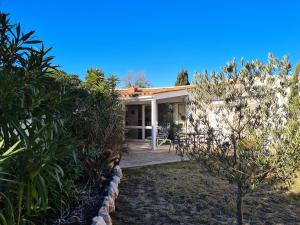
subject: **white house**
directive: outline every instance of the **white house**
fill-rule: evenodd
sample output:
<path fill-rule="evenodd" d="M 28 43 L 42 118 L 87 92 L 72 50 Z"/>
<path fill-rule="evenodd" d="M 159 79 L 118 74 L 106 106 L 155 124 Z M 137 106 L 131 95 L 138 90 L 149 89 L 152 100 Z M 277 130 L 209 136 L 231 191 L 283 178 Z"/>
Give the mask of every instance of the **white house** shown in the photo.
<path fill-rule="evenodd" d="M 136 88 L 132 87 L 127 89 L 118 89 L 120 98 L 124 104 L 125 110 L 125 117 L 126 139 L 143 140 L 150 136 L 152 137 L 152 147 L 153 151 L 157 148 L 156 144 L 156 140 L 158 129 L 162 122 L 164 117 L 168 110 L 168 107 L 172 107 L 173 116 L 173 122 L 181 126 L 184 131 L 186 128 L 185 120 L 188 116 L 187 104 L 188 92 L 188 88 L 191 86 L 178 86 L 174 87 L 152 88 Z"/>
<path fill-rule="evenodd" d="M 175 124 L 180 125 L 183 133 L 187 133 L 188 132 L 193 133 L 193 129 L 189 124 L 187 118 L 195 112 L 189 112 L 188 105 L 187 103 L 189 98 L 194 98 L 188 90 L 194 86 L 192 85 L 188 85 L 186 86 L 167 87 L 159 88 L 137 88 L 119 89 L 119 95 L 125 107 L 125 127 L 127 131 L 126 138 L 128 140 L 139 140 L 144 141 L 148 137 L 152 137 L 152 149 L 154 150 L 157 148 L 156 143 L 158 128 L 163 125 L 165 114 L 170 112 L 167 107 L 171 107 L 173 112 L 172 119 Z M 212 125 L 225 132 L 229 129 L 225 123 L 223 124 L 223 118 L 219 116 L 220 112 L 216 113 L 214 108 L 208 108 L 207 114 Z M 277 77 L 273 77 L 275 78 L 273 85 L 269 86 L 270 84 L 265 79 L 263 83 L 259 79 L 257 82 L 257 86 L 266 85 L 272 89 L 283 83 L 284 79 L 282 80 Z M 282 96 L 279 92 L 275 95 L 277 96 L 279 105 L 287 104 L 288 100 L 289 88 L 286 88 L 287 95 Z M 214 105 L 222 104 L 223 100 L 221 99 L 216 99 Z M 252 104 L 257 104 L 255 100 Z M 230 114 L 227 118 L 231 118 Z"/>

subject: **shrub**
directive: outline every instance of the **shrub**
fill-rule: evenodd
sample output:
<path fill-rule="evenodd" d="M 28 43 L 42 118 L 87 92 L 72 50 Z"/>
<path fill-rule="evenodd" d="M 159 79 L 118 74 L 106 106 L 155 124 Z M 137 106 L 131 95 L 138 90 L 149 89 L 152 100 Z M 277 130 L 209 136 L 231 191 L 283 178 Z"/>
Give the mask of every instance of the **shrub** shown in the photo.
<path fill-rule="evenodd" d="M 190 107 L 192 113 L 190 117 L 191 129 L 202 138 L 189 149 L 182 147 L 182 152 L 188 149 L 188 156 L 206 166 L 212 173 L 224 176 L 230 182 L 237 186 L 236 200 L 237 218 L 237 223 L 242 225 L 243 215 L 242 210 L 243 196 L 263 182 L 277 183 L 282 182 L 289 183 L 294 178 L 295 172 L 299 167 L 300 127 L 299 116 L 299 110 L 292 112 L 298 115 L 289 118 L 287 91 L 289 86 L 291 65 L 286 56 L 281 61 L 270 55 L 266 65 L 258 61 L 246 62 L 242 61 L 240 68 L 234 60 L 224 67 L 220 73 L 205 74 L 197 74 L 195 88 L 191 90 Z M 298 102 L 299 92 L 296 92 L 293 102 Z"/>
<path fill-rule="evenodd" d="M 122 108 L 115 90 L 117 80 L 115 76 L 104 77 L 93 84 L 93 78 L 81 83 L 78 77 L 58 70 L 51 63 L 53 57 L 47 55 L 51 49 L 45 49 L 41 41 L 33 39 L 34 31 L 23 33 L 19 24 L 11 24 L 7 14 L 0 13 L 0 182 L 0 221 L 4 224 L 48 224 L 64 213 L 76 200 L 77 188 L 85 185 L 77 183 L 90 181 L 94 184 L 100 181 L 104 169 L 121 147 L 123 135 L 123 119 Z M 85 152 L 80 151 L 79 144 L 87 146 Z M 85 177 L 89 179 L 81 179 Z"/>

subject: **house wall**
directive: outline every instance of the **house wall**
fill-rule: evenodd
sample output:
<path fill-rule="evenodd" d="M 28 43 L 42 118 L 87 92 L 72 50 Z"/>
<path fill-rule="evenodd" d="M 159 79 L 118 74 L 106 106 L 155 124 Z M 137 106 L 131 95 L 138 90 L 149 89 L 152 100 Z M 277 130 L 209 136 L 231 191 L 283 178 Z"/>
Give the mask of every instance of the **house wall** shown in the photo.
<path fill-rule="evenodd" d="M 208 107 L 206 112 L 208 116 L 211 127 L 221 130 L 225 133 L 229 133 L 231 128 L 229 127 L 227 123 L 224 122 L 224 118 L 229 119 L 227 120 L 231 121 L 235 119 L 232 113 L 230 115 L 230 113 L 226 116 L 220 116 L 220 112 L 218 111 L 218 107 L 223 104 L 224 104 L 224 100 L 215 100 L 212 105 L 211 108 Z M 278 99 L 278 105 L 281 106 L 286 105 L 288 102 L 288 97 L 290 93 L 289 87 L 285 89 L 285 94 L 277 93 L 276 96 Z M 188 118 L 187 122 L 187 133 L 191 133 L 195 132 L 194 128 Z M 277 85 L 282 85 L 282 83 L 278 77 L 273 86 L 275 89 Z M 189 115 L 195 116 L 200 112 L 194 112 L 190 110 L 188 110 L 188 116 L 189 118 Z M 251 108 L 251 105 L 257 105 L 257 102 L 253 100 L 248 102 Z M 190 91 L 188 97 L 190 100 L 194 99 Z M 257 85 L 267 85 L 269 84 L 258 82 L 257 81 Z M 287 112 L 286 111 L 282 111 L 282 117 L 285 117 Z M 225 111 L 222 112 L 225 114 Z"/>

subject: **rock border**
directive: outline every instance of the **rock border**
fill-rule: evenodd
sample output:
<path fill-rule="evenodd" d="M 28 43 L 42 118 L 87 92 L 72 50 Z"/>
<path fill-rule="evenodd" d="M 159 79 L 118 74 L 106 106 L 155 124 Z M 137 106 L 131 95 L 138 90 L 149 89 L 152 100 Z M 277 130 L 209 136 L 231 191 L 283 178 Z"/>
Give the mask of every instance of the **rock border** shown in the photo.
<path fill-rule="evenodd" d="M 112 225 L 112 220 L 109 214 L 115 212 L 115 202 L 119 194 L 119 192 L 118 185 L 119 185 L 123 175 L 122 170 L 119 165 L 117 165 L 113 168 L 112 173 L 112 178 L 108 185 L 106 187 L 104 192 L 108 194 L 104 197 L 104 199 L 98 212 L 98 216 L 95 216 L 92 221 L 92 225 Z"/>

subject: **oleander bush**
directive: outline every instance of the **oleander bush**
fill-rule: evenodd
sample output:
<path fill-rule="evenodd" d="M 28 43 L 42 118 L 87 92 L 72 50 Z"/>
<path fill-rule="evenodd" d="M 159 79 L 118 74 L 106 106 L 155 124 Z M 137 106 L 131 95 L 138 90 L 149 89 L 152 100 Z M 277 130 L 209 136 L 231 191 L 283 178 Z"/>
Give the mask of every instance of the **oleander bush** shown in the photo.
<path fill-rule="evenodd" d="M 85 185 L 86 179 L 91 173 L 83 164 L 87 160 L 97 158 L 98 170 L 94 177 L 101 177 L 102 171 L 107 162 L 108 158 L 102 157 L 105 149 L 112 148 L 116 154 L 120 149 L 123 132 L 122 111 L 115 89 L 117 80 L 113 77 L 103 78 L 101 82 L 102 88 L 90 88 L 75 75 L 70 75 L 57 69 L 52 63 L 53 57 L 49 56 L 50 49 L 45 48 L 42 42 L 34 38 L 34 30 L 24 34 L 19 24 L 11 24 L 8 14 L 0 13 L 0 224 L 51 224 L 60 217 L 76 203 L 78 190 Z M 82 159 L 80 148 L 83 144 L 94 151 L 88 151 Z M 92 181 L 98 182 L 99 178 Z"/>

